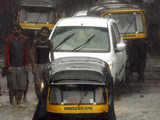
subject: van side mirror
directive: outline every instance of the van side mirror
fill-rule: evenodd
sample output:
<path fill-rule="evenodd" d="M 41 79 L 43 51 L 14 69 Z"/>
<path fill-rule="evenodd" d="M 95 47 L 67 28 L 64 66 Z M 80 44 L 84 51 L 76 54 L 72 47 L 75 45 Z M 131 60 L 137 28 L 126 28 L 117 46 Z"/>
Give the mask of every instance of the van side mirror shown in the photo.
<path fill-rule="evenodd" d="M 126 44 L 122 42 L 118 43 L 117 42 L 116 48 L 116 52 L 119 52 L 125 50 L 126 46 Z"/>

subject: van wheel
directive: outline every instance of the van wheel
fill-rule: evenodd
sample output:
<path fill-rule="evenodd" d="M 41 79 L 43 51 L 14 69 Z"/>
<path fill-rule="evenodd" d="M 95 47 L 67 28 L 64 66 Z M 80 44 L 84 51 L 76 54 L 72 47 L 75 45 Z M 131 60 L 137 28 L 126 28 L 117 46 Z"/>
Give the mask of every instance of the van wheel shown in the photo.
<path fill-rule="evenodd" d="M 108 120 L 116 120 L 116 117 L 114 109 L 114 105 L 111 105 L 109 108 L 108 116 Z"/>
<path fill-rule="evenodd" d="M 109 107 L 108 116 L 108 120 L 116 120 L 116 117 L 114 107 L 114 91 L 113 84 L 112 81 L 110 85 L 109 88 L 110 86 L 109 93 Z"/>
<path fill-rule="evenodd" d="M 124 84 L 127 80 L 127 66 L 124 71 L 123 78 L 122 77 L 122 82 L 124 82 Z"/>
<path fill-rule="evenodd" d="M 125 83 L 129 86 L 132 79 L 132 71 L 130 65 L 129 60 L 127 60 L 126 71 L 126 79 Z"/>

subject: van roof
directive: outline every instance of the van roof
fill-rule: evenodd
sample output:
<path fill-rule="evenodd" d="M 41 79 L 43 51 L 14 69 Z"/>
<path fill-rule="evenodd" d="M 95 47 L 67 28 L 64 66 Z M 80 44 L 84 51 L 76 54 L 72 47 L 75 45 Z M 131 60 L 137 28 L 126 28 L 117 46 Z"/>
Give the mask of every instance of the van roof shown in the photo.
<path fill-rule="evenodd" d="M 58 21 L 56 25 L 57 26 L 84 26 L 99 27 L 107 27 L 109 21 L 114 20 L 112 19 L 105 18 L 95 17 L 81 16 L 77 16 L 75 17 L 63 18 Z"/>
<path fill-rule="evenodd" d="M 20 6 L 24 6 L 33 7 L 42 7 L 55 8 L 56 7 L 54 1 L 52 0 L 20 0 Z"/>
<path fill-rule="evenodd" d="M 105 3 L 107 4 L 101 3 L 97 3 L 97 4 L 89 9 L 87 14 L 90 15 L 94 15 L 92 16 L 97 15 L 98 15 L 98 16 L 105 11 L 110 10 L 137 10 L 135 11 L 139 10 L 137 11 L 143 11 L 138 5 L 123 3 L 107 3 L 109 4 Z"/>

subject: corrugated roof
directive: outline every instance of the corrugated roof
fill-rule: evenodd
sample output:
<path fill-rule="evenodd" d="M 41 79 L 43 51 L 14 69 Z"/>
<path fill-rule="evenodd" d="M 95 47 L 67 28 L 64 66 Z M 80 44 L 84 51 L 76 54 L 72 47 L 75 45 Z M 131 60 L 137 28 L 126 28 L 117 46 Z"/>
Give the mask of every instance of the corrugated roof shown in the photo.
<path fill-rule="evenodd" d="M 99 3 L 101 2 L 98 3 L 94 6 L 89 9 L 87 14 L 89 15 L 96 14 L 94 15 L 99 15 L 103 12 L 109 10 L 127 10 L 134 9 L 138 10 L 139 9 L 140 11 L 141 8 L 137 5 L 129 4 L 121 2 L 117 3 Z"/>
<path fill-rule="evenodd" d="M 21 6 L 30 6 L 43 7 L 55 7 L 55 0 L 21 0 L 20 3 Z"/>
<path fill-rule="evenodd" d="M 69 83 L 76 84 L 97 84 L 102 85 L 107 84 L 105 83 L 109 80 L 111 80 L 106 78 L 111 78 L 111 74 L 109 68 L 105 62 L 101 60 L 96 58 L 86 57 L 63 57 L 65 58 L 60 58 L 55 60 L 52 64 L 51 67 L 50 76 L 53 76 L 53 79 L 51 79 L 53 83 L 61 83 L 65 84 Z M 106 77 L 107 76 L 109 77 Z"/>
<path fill-rule="evenodd" d="M 63 57 L 65 58 L 60 58 L 55 60 L 52 64 L 52 72 L 53 74 L 60 71 L 75 70 L 79 70 L 83 71 L 81 70 L 95 71 L 103 74 L 103 72 L 104 68 L 108 68 L 107 67 L 105 62 L 101 60 L 96 58 L 86 57 Z"/>

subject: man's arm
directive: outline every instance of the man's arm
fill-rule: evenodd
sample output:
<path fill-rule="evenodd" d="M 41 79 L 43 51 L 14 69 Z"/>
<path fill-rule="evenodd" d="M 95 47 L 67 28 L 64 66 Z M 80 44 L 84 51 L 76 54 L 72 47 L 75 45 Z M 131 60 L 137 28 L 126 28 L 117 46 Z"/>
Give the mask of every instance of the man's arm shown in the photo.
<path fill-rule="evenodd" d="M 36 48 L 35 50 L 36 44 L 36 40 L 34 40 L 32 46 L 31 50 L 30 51 L 30 55 L 32 67 L 32 71 L 34 74 L 36 67 L 35 58 L 36 52 Z"/>
<path fill-rule="evenodd" d="M 53 47 L 53 42 L 54 41 L 50 40 L 50 51 L 51 57 L 51 61 L 55 60 L 54 59 L 53 50 L 54 52 Z"/>
<path fill-rule="evenodd" d="M 5 60 L 5 68 L 7 68 L 9 72 L 12 72 L 13 70 L 10 64 L 10 46 L 11 48 L 10 44 L 10 40 L 14 37 L 12 36 L 8 37 L 5 41 L 5 58 L 4 56 Z"/>
<path fill-rule="evenodd" d="M 29 49 L 28 42 L 26 38 L 23 39 L 25 39 L 24 46 L 24 65 L 27 66 L 29 65 Z"/>
<path fill-rule="evenodd" d="M 9 39 L 8 37 L 5 41 L 5 67 L 9 68 L 10 66 L 10 46 Z"/>

